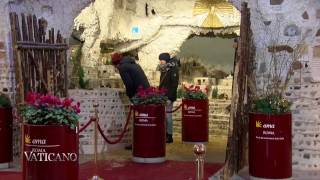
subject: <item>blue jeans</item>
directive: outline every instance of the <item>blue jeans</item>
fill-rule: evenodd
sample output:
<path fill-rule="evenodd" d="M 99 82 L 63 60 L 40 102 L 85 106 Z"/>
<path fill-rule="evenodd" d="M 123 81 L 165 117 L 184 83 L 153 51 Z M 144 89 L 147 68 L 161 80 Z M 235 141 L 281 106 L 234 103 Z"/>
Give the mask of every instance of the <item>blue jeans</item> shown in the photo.
<path fill-rule="evenodd" d="M 173 126 L 172 113 L 166 113 L 166 133 L 172 135 L 173 133 Z M 166 104 L 166 112 L 171 112 L 173 108 L 173 102 L 169 100 L 168 100 Z"/>

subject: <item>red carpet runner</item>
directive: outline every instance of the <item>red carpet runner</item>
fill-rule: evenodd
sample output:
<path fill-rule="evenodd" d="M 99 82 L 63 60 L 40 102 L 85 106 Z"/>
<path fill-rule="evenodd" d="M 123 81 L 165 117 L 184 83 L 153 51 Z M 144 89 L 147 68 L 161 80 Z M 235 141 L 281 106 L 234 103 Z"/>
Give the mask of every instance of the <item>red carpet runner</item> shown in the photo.
<path fill-rule="evenodd" d="M 110 161 L 99 161 L 98 168 L 98 175 L 106 180 L 170 180 L 194 180 L 195 170 L 195 166 L 193 162 L 169 161 L 159 164 L 141 164 L 125 161 L 126 162 Z M 80 169 L 80 180 L 88 180 L 93 175 L 92 172 L 94 172 L 94 165 L 91 161 L 87 163 L 81 164 Z M 222 164 L 211 164 L 206 163 L 204 170 L 205 179 L 208 179 L 209 176 L 211 176 L 221 168 L 222 168 Z M 21 180 L 21 174 L 16 172 L 0 172 L 0 180 Z"/>

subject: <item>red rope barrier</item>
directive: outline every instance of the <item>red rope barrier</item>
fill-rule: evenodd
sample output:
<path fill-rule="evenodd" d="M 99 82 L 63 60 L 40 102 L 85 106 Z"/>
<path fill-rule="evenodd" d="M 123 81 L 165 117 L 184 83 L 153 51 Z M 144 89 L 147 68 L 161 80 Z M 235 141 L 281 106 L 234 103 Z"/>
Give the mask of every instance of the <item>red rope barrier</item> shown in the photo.
<path fill-rule="evenodd" d="M 79 134 L 83 131 L 94 121 L 95 121 L 95 118 L 90 118 L 90 120 L 80 129 L 79 130 L 78 134 Z"/>
<path fill-rule="evenodd" d="M 112 144 L 116 144 L 120 142 L 124 136 L 127 131 L 127 127 L 129 123 L 131 117 L 132 107 L 131 105 L 130 107 L 129 114 L 128 114 L 125 126 L 124 125 L 124 130 L 122 132 L 116 140 L 112 141 L 107 138 L 103 132 L 102 128 L 100 126 L 98 122 L 98 129 L 101 135 L 107 143 Z"/>
<path fill-rule="evenodd" d="M 173 113 L 180 109 L 182 106 L 182 104 L 180 104 L 177 108 L 172 111 L 166 111 L 166 113 Z"/>

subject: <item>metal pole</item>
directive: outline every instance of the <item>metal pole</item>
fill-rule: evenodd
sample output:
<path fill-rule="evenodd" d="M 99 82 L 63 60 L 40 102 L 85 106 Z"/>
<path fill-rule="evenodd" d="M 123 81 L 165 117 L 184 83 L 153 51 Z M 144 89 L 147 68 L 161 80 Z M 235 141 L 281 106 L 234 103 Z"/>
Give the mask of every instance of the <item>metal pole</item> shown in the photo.
<path fill-rule="evenodd" d="M 98 158 L 97 151 L 97 140 L 98 136 L 97 131 L 99 118 L 98 115 L 98 110 L 99 104 L 95 103 L 93 105 L 95 113 L 95 117 L 94 130 L 94 159 L 95 169 L 95 173 L 94 171 L 95 175 L 90 179 L 93 180 L 103 180 L 102 178 L 97 175 L 97 162 Z"/>
<path fill-rule="evenodd" d="M 194 153 L 196 157 L 195 164 L 196 162 L 196 180 L 204 180 L 204 158 L 206 150 L 206 148 L 204 144 L 198 144 L 194 145 Z"/>
<path fill-rule="evenodd" d="M 97 128 L 98 128 L 97 124 L 99 119 L 98 118 L 98 109 L 96 109 L 100 106 L 99 105 L 95 103 L 93 106 L 95 110 L 95 116 L 94 131 L 94 161 L 96 166 L 97 164 L 97 134 L 98 136 L 97 132 Z"/>

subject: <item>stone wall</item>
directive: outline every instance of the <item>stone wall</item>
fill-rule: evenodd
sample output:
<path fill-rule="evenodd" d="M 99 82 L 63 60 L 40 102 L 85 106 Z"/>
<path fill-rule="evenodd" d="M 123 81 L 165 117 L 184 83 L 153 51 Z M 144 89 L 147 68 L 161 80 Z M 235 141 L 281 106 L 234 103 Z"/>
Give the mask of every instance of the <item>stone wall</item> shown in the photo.
<path fill-rule="evenodd" d="M 116 89 L 102 88 L 104 89 L 88 90 L 70 90 L 68 91 L 71 98 L 72 98 L 77 102 L 81 102 L 80 108 L 81 110 L 79 124 L 80 124 L 80 128 L 86 124 L 95 114 L 93 105 L 96 103 L 99 105 L 98 109 L 99 123 L 104 132 L 108 139 L 113 141 L 118 138 L 118 136 L 124 129 L 124 128 L 129 110 L 129 101 L 126 97 L 124 91 L 120 89 Z M 94 140 L 93 129 L 94 125 L 93 123 L 80 134 L 80 154 L 93 154 L 93 138 Z M 123 139 L 117 144 L 113 145 L 108 144 L 102 137 L 98 132 L 98 152 L 103 152 L 107 151 L 111 149 L 123 148 L 127 144 L 131 143 L 131 130 L 132 126 L 129 123 L 128 130 Z M 131 121 L 132 124 L 132 118 Z"/>

